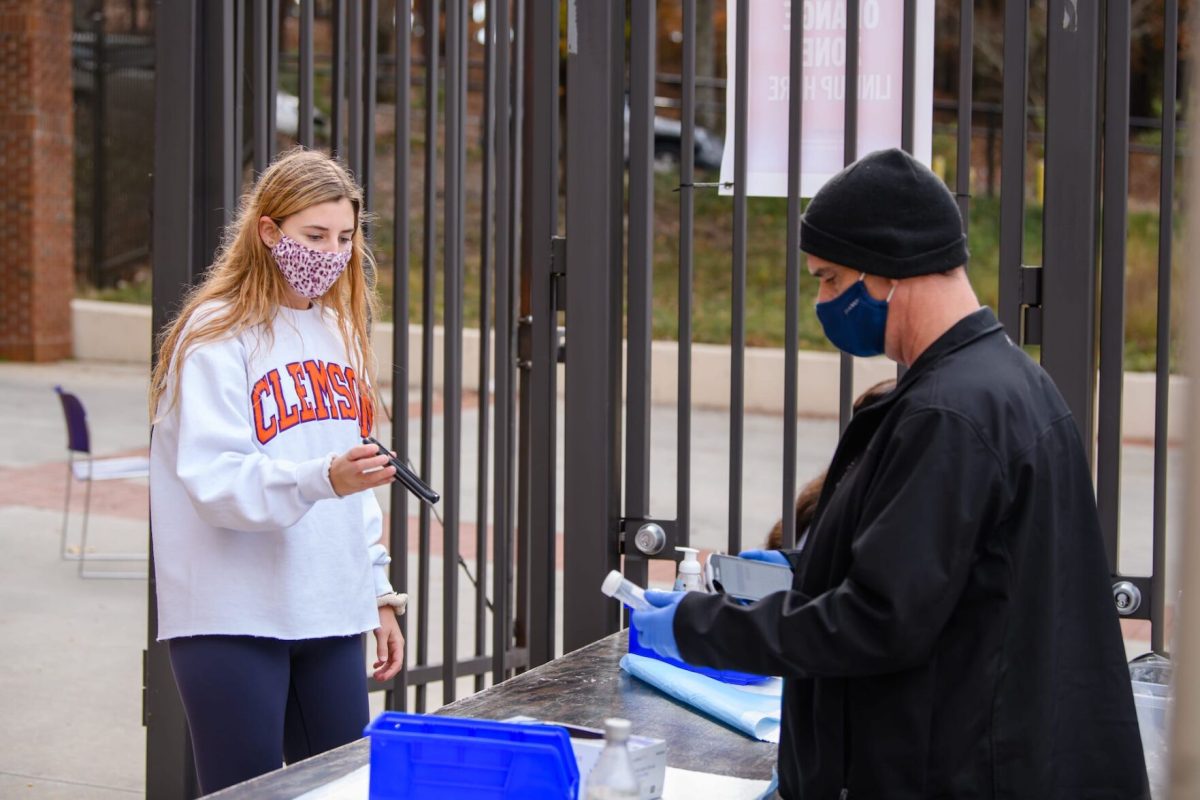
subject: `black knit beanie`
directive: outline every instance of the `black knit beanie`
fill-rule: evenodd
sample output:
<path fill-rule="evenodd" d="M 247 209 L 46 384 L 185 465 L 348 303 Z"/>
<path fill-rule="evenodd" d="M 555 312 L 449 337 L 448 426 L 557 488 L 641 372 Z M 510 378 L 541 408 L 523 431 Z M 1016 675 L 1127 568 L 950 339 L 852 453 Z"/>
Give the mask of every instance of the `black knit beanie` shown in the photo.
<path fill-rule="evenodd" d="M 801 220 L 800 247 L 804 252 L 868 274 L 897 279 L 947 271 L 966 264 L 969 256 L 958 205 L 944 183 L 929 169 L 899 148 L 874 152 L 853 163 L 829 180 L 814 196 Z"/>

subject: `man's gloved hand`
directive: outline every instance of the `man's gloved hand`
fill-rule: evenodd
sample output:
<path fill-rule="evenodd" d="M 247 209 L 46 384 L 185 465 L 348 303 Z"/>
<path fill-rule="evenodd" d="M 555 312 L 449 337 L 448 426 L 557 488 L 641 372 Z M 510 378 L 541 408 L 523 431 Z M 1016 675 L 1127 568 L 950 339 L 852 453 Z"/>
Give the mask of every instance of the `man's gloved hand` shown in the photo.
<path fill-rule="evenodd" d="M 649 590 L 645 592 L 646 600 L 656 608 L 650 610 L 634 611 L 631 617 L 631 625 L 636 628 L 639 644 L 653 650 L 663 656 L 682 661 L 673 630 L 674 616 L 679 603 L 686 593 Z"/>
<path fill-rule="evenodd" d="M 767 550 L 756 549 L 752 550 L 745 550 L 738 554 L 740 558 L 768 563 L 791 568 L 791 564 L 782 552 L 777 550 Z"/>

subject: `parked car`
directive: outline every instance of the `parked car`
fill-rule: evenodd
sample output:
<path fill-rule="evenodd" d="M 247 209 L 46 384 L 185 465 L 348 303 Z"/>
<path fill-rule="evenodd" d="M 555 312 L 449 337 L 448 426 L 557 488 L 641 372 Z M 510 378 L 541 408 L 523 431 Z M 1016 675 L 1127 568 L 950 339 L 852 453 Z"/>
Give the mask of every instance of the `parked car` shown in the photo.
<path fill-rule="evenodd" d="M 654 157 L 656 169 L 670 169 L 680 162 L 682 147 L 682 123 L 678 120 L 655 115 L 653 122 L 654 148 Z M 722 139 L 701 126 L 696 126 L 694 130 L 693 150 L 695 167 L 703 169 L 719 169 L 723 153 L 723 143 Z M 630 108 L 627 101 L 624 107 L 624 152 L 626 163 L 629 157 Z"/>

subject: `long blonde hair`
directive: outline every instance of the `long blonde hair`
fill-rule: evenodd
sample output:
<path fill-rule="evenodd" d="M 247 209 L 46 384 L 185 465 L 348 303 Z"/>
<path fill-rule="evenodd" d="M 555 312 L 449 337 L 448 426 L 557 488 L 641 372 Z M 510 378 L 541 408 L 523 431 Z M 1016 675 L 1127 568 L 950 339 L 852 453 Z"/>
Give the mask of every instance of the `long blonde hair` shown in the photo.
<path fill-rule="evenodd" d="M 243 197 L 235 220 L 227 226 L 223 243 L 202 281 L 188 292 L 179 315 L 158 335 L 159 357 L 150 381 L 149 406 L 152 421 L 156 421 L 171 410 L 157 408 L 171 380 L 177 389 L 180 362 L 191 346 L 220 339 L 260 325 L 268 337 L 272 334 L 274 318 L 285 297 L 286 281 L 259 233 L 259 219 L 264 216 L 280 220 L 319 203 L 349 199 L 355 216 L 351 258 L 346 269 L 329 290 L 314 302 L 335 312 L 337 326 L 357 373 L 368 378 L 360 390 L 373 411 L 379 407 L 376 390 L 377 367 L 368 332 L 369 319 L 378 319 L 379 303 L 371 277 L 374 273 L 374 259 L 363 238 L 362 191 L 341 164 L 324 153 L 297 147 L 278 156 Z M 189 328 L 189 323 L 202 305 L 216 301 L 216 311 Z"/>

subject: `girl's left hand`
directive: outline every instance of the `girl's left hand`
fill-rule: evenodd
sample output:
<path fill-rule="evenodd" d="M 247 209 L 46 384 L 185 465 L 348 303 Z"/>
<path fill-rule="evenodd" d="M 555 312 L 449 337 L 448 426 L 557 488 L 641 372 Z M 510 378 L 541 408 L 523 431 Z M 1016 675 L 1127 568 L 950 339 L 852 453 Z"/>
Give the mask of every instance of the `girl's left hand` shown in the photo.
<path fill-rule="evenodd" d="M 402 669 L 405 652 L 405 641 L 400 629 L 394 609 L 386 605 L 379 608 L 380 627 L 374 630 L 377 647 L 377 660 L 373 664 L 375 680 L 383 682 L 392 679 Z"/>

